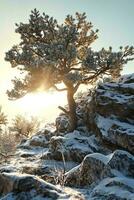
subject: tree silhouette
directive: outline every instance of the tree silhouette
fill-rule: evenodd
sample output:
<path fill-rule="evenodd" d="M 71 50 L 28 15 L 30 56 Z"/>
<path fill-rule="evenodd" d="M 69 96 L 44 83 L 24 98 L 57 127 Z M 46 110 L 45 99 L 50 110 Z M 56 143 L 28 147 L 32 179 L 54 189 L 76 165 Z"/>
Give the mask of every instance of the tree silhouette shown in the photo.
<path fill-rule="evenodd" d="M 75 18 L 70 15 L 67 16 L 63 24 L 59 25 L 57 21 L 52 17 L 50 17 L 44 13 L 41 15 L 35 8 L 30 15 L 29 22 L 17 24 L 16 32 L 20 34 L 21 38 L 21 42 L 6 53 L 6 60 L 10 62 L 12 67 L 17 67 L 20 71 L 25 72 L 25 78 L 15 78 L 13 81 L 14 87 L 11 91 L 7 91 L 9 98 L 14 99 L 22 97 L 27 93 L 35 90 L 40 87 L 45 90 L 50 88 L 54 88 L 58 91 L 67 91 L 68 107 L 68 111 L 61 107 L 60 108 L 69 115 L 71 124 L 70 130 L 74 130 L 77 126 L 76 105 L 74 98 L 74 95 L 81 84 L 91 84 L 101 77 L 103 77 L 105 74 L 110 75 L 115 78 L 119 76 L 124 64 L 133 59 L 134 49 L 133 47 L 126 46 L 125 48 L 121 47 L 118 52 L 113 52 L 111 47 L 107 50 L 103 48 L 99 51 L 93 51 L 90 46 L 97 38 L 98 29 L 94 31 L 92 23 L 87 21 L 85 12 L 84 14 L 76 13 Z M 64 88 L 59 87 L 60 82 L 64 84 Z"/>

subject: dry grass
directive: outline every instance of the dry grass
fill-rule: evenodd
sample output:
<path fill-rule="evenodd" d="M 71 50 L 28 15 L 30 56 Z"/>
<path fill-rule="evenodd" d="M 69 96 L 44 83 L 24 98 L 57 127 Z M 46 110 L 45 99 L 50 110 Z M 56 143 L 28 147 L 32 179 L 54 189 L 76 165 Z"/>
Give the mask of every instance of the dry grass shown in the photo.
<path fill-rule="evenodd" d="M 6 130 L 0 133 L 0 162 L 6 161 L 12 156 L 13 156 L 16 149 L 16 146 L 18 143 L 14 134 L 9 132 L 10 131 Z"/>
<path fill-rule="evenodd" d="M 66 165 L 65 158 L 63 152 L 61 152 L 63 165 L 63 168 L 59 168 L 61 169 L 55 167 L 53 173 L 52 171 L 54 181 L 56 185 L 58 184 L 62 187 L 64 187 L 66 182 L 66 175 L 65 177 L 66 169 Z"/>

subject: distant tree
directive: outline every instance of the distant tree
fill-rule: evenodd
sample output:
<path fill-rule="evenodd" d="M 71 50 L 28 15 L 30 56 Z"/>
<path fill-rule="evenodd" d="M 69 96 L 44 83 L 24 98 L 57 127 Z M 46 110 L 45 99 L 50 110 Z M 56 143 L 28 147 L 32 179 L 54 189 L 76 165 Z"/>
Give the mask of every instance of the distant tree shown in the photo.
<path fill-rule="evenodd" d="M 85 12 L 84 14 L 76 13 L 75 18 L 70 15 L 67 16 L 63 24 L 59 25 L 57 21 L 52 17 L 50 17 L 44 13 L 41 15 L 35 8 L 30 15 L 29 23 L 24 23 L 16 24 L 16 32 L 20 34 L 21 38 L 21 42 L 6 53 L 6 60 L 10 62 L 12 67 L 17 67 L 21 71 L 27 73 L 24 79 L 17 78 L 13 79 L 14 89 L 7 92 L 9 97 L 13 99 L 19 98 L 23 96 L 27 93 L 35 90 L 40 87 L 45 90 L 50 88 L 54 88 L 58 91 L 67 91 L 67 96 L 69 111 L 61 107 L 60 108 L 69 115 L 71 124 L 71 131 L 75 129 L 77 125 L 76 106 L 74 95 L 81 84 L 92 84 L 98 79 L 106 74 L 115 78 L 119 76 L 124 64 L 133 59 L 134 51 L 133 47 L 126 46 L 125 48 L 121 47 L 118 52 L 114 52 L 110 46 L 108 50 L 103 48 L 99 51 L 93 51 L 90 46 L 97 38 L 98 29 L 94 31 L 92 23 L 87 21 Z M 65 87 L 63 88 L 59 87 L 58 83 L 63 83 Z"/>
<path fill-rule="evenodd" d="M 12 124 L 10 128 L 10 132 L 11 131 L 16 133 L 16 136 L 22 137 L 23 136 L 28 137 L 38 130 L 39 126 L 40 126 L 40 122 L 36 119 L 38 118 L 32 117 L 31 117 L 28 119 L 27 120 L 24 116 L 20 115 L 17 115 L 13 120 Z"/>

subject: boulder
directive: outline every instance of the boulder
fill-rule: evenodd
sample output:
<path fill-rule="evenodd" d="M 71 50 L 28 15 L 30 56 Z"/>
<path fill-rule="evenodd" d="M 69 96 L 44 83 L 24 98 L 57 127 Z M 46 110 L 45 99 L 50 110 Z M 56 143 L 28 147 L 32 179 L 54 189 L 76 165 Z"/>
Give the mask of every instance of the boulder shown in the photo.
<path fill-rule="evenodd" d="M 3 199 L 6 199 L 6 194 L 7 196 L 12 195 L 13 197 L 13 199 L 25 199 L 27 200 L 36 198 L 39 199 L 44 199 L 48 198 L 53 199 L 55 200 L 64 195 L 61 189 L 59 189 L 53 185 L 46 182 L 34 176 L 25 174 L 21 175 L 16 173 L 9 173 L 11 174 L 5 173 L 1 173 L 0 176 L 0 194 Z"/>
<path fill-rule="evenodd" d="M 134 176 L 134 156 L 131 154 L 125 151 L 119 150 L 114 151 L 112 154 L 109 155 L 109 160 L 102 173 L 102 178 L 109 177 L 119 176 L 118 175 L 118 174 L 122 174 L 123 176 L 127 176 L 133 178 Z"/>
<path fill-rule="evenodd" d="M 70 124 L 69 119 L 65 114 L 63 114 L 59 115 L 56 119 L 55 123 L 56 125 L 56 129 L 57 133 L 64 133 L 64 134 L 68 132 L 70 128 Z"/>
<path fill-rule="evenodd" d="M 78 162 L 81 162 L 86 155 L 91 153 L 96 152 L 100 150 L 97 143 L 96 139 L 94 135 L 87 136 L 83 136 L 81 132 L 76 130 L 74 132 L 66 134 L 63 138 L 63 136 L 56 136 L 52 137 L 50 141 L 49 152 L 49 157 L 54 159 L 57 160 L 63 160 L 63 155 L 65 158 L 65 160 L 70 160 Z"/>
<path fill-rule="evenodd" d="M 28 139 L 26 141 L 26 139 L 21 142 L 18 146 L 17 148 L 28 149 L 32 149 L 34 147 L 44 147 L 42 148 L 48 147 L 49 141 L 50 138 L 46 135 L 42 133 L 38 132 L 40 133 L 36 133 L 38 134 L 32 136 Z"/>
<path fill-rule="evenodd" d="M 66 184 L 70 186 L 83 186 L 90 185 L 95 182 L 101 178 L 101 175 L 108 161 L 108 157 L 105 156 L 99 153 L 94 153 L 86 156 L 80 165 L 74 168 L 68 172 L 66 174 Z"/>
<path fill-rule="evenodd" d="M 48 145 L 49 141 L 45 138 L 47 137 L 44 137 L 41 133 L 40 135 L 38 134 L 36 135 L 34 135 L 29 141 L 29 145 L 32 146 L 46 147 L 48 147 Z"/>
<path fill-rule="evenodd" d="M 120 176 L 129 177 L 133 178 L 134 176 L 134 156 L 125 151 L 119 150 L 117 150 L 112 153 L 113 154 L 105 155 L 99 153 L 95 153 L 88 155 L 83 159 L 82 163 L 68 172 L 66 174 L 66 184 L 70 186 L 83 186 L 90 185 L 99 181 L 105 178 L 109 177 L 113 177 Z M 79 176 L 79 180 L 78 178 Z"/>

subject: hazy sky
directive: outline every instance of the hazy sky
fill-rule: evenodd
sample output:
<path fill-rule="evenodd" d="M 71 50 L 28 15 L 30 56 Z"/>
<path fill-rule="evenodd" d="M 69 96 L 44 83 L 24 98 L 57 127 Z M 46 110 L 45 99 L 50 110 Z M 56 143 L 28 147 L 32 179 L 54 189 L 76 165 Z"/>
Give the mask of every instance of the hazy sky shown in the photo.
<path fill-rule="evenodd" d="M 42 12 L 44 12 L 51 16 L 54 16 L 61 23 L 67 14 L 74 14 L 76 11 L 81 12 L 86 12 L 88 18 L 94 25 L 94 27 L 100 30 L 99 34 L 99 38 L 94 45 L 94 48 L 101 49 L 99 48 L 104 47 L 113 46 L 115 50 L 120 46 L 129 45 L 134 45 L 134 0 L 0 0 L 0 92 L 1 100 L 0 104 L 4 104 L 6 110 L 8 109 L 13 110 L 15 103 L 8 103 L 6 96 L 2 93 L 9 87 L 11 78 L 14 74 L 14 71 L 10 68 L 10 64 L 4 61 L 5 53 L 7 51 L 15 44 L 19 42 L 18 34 L 15 33 L 15 22 L 26 22 L 32 9 L 36 8 Z M 134 62 L 132 62 L 125 68 L 123 73 L 129 73 L 134 72 Z"/>

